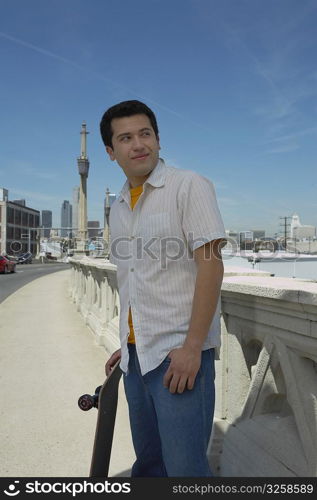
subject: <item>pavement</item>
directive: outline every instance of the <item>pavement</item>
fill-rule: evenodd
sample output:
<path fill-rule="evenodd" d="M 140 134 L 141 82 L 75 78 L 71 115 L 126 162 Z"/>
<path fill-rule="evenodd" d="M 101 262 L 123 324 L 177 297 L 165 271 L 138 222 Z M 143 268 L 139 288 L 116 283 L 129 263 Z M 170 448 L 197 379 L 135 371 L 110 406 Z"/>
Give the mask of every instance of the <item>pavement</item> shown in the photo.
<path fill-rule="evenodd" d="M 70 270 L 63 270 L 37 279 L 19 289 L 0 304 L 0 375 L 1 395 L 0 418 L 0 477 L 88 477 L 98 410 L 82 411 L 77 406 L 78 397 L 85 393 L 93 393 L 96 387 L 102 384 L 105 378 L 104 365 L 109 356 L 103 347 L 97 345 L 92 332 L 84 323 L 69 295 Z M 130 432 L 127 406 L 121 379 L 119 387 L 119 398 L 109 476 L 128 476 L 135 457 Z"/>

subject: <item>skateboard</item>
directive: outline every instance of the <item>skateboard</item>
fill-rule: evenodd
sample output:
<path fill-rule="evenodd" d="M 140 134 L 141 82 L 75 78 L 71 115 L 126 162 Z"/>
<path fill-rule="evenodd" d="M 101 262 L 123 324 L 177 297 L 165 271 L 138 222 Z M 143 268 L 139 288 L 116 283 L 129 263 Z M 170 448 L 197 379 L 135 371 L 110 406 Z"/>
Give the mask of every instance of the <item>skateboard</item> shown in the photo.
<path fill-rule="evenodd" d="M 108 477 L 108 473 L 112 446 L 118 398 L 118 387 L 122 372 L 119 366 L 120 360 L 114 366 L 112 370 L 105 380 L 102 386 L 97 387 L 94 395 L 85 394 L 79 398 L 78 405 L 81 410 L 87 411 L 94 407 L 98 409 L 97 421 L 96 425 L 94 443 L 89 477 Z"/>

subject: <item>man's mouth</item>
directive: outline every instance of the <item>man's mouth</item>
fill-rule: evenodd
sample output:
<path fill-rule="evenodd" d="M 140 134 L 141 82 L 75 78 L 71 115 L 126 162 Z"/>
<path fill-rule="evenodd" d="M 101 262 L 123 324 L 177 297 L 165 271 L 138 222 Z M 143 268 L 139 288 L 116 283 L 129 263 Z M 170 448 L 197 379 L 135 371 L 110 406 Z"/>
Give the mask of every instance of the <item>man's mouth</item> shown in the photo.
<path fill-rule="evenodd" d="M 137 156 L 132 158 L 132 159 L 136 159 L 140 160 L 145 158 L 149 155 L 147 154 L 141 154 L 143 155 L 139 155 Z"/>

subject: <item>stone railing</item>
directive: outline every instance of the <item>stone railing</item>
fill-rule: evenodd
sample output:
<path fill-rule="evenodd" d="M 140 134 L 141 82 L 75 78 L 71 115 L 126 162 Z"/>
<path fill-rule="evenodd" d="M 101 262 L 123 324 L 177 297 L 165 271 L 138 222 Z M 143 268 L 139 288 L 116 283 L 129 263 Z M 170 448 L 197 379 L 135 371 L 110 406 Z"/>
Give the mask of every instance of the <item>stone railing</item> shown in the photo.
<path fill-rule="evenodd" d="M 83 318 L 94 334 L 97 343 L 105 347 L 106 351 L 110 354 L 120 347 L 119 336 L 119 315 L 120 309 L 119 298 L 117 290 L 116 267 L 104 259 L 94 259 L 86 257 L 80 259 L 70 259 L 71 271 L 70 295 L 77 306 L 78 311 L 82 314 Z"/>
<path fill-rule="evenodd" d="M 284 278 L 245 276 L 225 277 L 222 288 L 222 344 L 217 369 L 217 395 L 213 450 L 210 454 L 214 466 L 221 476 L 301 476 L 317 476 L 317 283 Z"/>
<path fill-rule="evenodd" d="M 222 344 L 219 358 L 216 362 L 216 402 L 214 430 L 208 453 L 215 475 L 255 477 L 317 476 L 317 283 L 292 279 L 271 277 L 266 273 L 238 271 L 238 276 L 231 270 L 226 273 L 222 288 Z M 85 258 L 81 260 L 71 259 L 72 270 L 71 295 L 83 317 L 94 333 L 98 342 L 110 353 L 119 347 L 118 324 L 119 305 L 116 281 L 116 267 L 103 260 Z"/>

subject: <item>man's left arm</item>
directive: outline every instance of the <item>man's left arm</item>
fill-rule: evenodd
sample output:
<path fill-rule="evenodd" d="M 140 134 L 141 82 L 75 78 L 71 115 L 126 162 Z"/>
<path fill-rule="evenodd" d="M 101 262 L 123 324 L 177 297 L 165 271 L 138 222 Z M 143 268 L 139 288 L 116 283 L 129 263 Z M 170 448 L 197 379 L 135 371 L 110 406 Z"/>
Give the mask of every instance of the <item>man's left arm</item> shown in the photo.
<path fill-rule="evenodd" d="M 186 389 L 192 389 L 194 385 L 195 379 L 201 363 L 201 354 L 203 345 L 208 334 L 209 328 L 216 310 L 220 293 L 224 270 L 221 253 L 221 247 L 225 240 L 223 239 L 216 239 L 194 250 L 194 256 L 197 266 L 197 272 L 190 325 L 183 347 L 172 350 L 169 354 L 171 361 L 170 365 L 164 377 L 163 384 L 168 388 L 171 393 L 181 393 Z"/>

